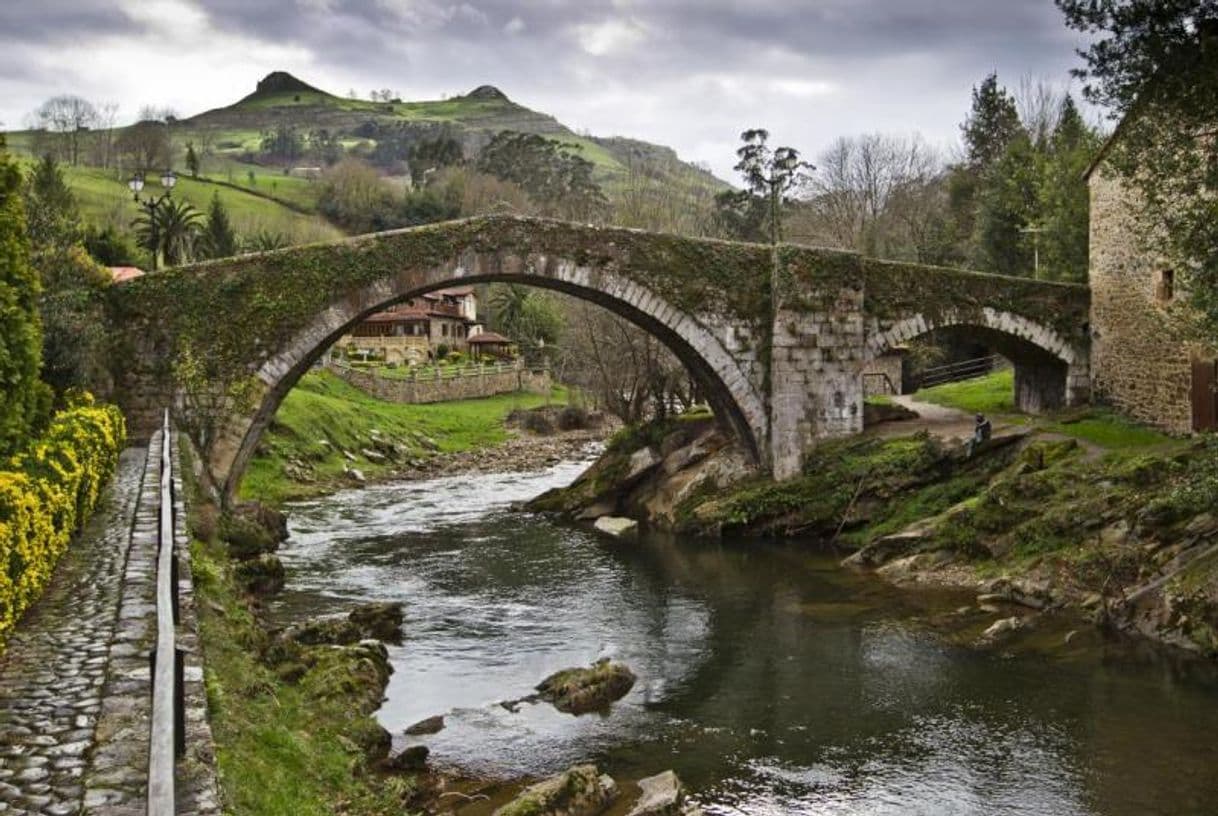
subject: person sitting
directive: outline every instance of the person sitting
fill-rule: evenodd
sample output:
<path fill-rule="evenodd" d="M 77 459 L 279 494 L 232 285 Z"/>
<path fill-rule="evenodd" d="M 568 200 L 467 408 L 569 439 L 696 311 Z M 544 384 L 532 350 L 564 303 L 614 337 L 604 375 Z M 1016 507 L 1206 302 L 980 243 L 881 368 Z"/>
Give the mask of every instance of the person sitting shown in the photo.
<path fill-rule="evenodd" d="M 980 445 L 991 438 L 992 434 L 992 424 L 983 414 L 979 413 L 975 417 L 975 425 L 973 434 L 967 444 L 967 456 L 971 457 Z"/>

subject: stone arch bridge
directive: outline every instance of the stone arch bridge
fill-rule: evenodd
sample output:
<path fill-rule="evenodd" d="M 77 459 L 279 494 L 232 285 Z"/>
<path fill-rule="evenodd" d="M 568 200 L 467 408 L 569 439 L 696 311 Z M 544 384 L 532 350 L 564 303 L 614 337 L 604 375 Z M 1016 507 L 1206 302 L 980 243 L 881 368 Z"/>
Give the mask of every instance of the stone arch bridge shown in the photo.
<path fill-rule="evenodd" d="M 232 496 L 261 435 L 287 391 L 350 326 L 384 307 L 454 283 L 510 281 L 557 290 L 595 302 L 652 333 L 673 350 L 703 387 L 718 418 L 733 430 L 762 467 L 781 480 L 799 473 L 806 453 L 821 439 L 862 430 L 863 368 L 883 352 L 930 331 L 957 332 L 989 345 L 1015 364 L 1017 403 L 1027 411 L 1072 404 L 1088 398 L 1087 288 L 868 259 L 852 253 L 789 245 L 771 247 L 525 218 L 495 216 L 431 225 L 169 269 L 110 288 L 109 305 L 116 392 L 136 436 L 153 431 L 160 407 L 169 403 L 203 455 L 205 472 L 224 496 Z"/>

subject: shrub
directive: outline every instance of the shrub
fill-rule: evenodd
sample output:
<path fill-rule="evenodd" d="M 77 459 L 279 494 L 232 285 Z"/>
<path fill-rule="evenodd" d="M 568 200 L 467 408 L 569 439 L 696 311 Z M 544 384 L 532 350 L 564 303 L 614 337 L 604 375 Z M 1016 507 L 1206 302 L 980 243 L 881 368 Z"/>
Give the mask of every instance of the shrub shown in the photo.
<path fill-rule="evenodd" d="M 7 155 L 2 137 L 0 137 L 0 384 L 0 458 L 19 449 L 33 429 L 37 428 L 50 402 L 50 390 L 38 380 L 41 364 L 42 330 L 38 307 L 40 288 L 38 275 L 30 262 L 30 249 L 21 190 L 22 176 L 16 165 Z"/>
<path fill-rule="evenodd" d="M 113 406 L 93 406 L 89 397 L 54 417 L 45 433 L 23 452 L 0 465 L 0 648 L 21 615 L 41 593 L 73 534 L 80 529 L 93 511 L 103 487 L 114 470 L 125 439 L 125 424 L 121 413 Z"/>

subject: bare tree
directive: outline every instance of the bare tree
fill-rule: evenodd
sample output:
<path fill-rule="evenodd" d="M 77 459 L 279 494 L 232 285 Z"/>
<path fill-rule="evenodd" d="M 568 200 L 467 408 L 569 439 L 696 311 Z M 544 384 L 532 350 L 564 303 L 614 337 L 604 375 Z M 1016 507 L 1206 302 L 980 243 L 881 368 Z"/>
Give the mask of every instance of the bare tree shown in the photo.
<path fill-rule="evenodd" d="M 1052 134 L 1057 128 L 1065 95 L 1064 90 L 1043 77 L 1035 77 L 1026 74 L 1020 78 L 1015 98 L 1020 120 L 1035 145 L 1042 146 L 1047 145 Z"/>
<path fill-rule="evenodd" d="M 817 169 L 804 188 L 805 203 L 794 210 L 791 227 L 794 236 L 804 240 L 857 250 L 874 256 L 895 257 L 918 254 L 909 245 L 910 232 L 917 233 L 921 222 L 933 212 L 931 205 L 936 198 L 928 188 L 936 186 L 943 167 L 942 158 L 919 136 L 903 137 L 878 134 L 840 138 L 818 158 Z"/>
<path fill-rule="evenodd" d="M 116 135 L 115 129 L 119 108 L 118 102 L 107 102 L 96 105 L 96 118 L 93 133 L 90 142 L 90 161 L 93 165 L 108 169 L 114 165 L 116 161 L 115 149 Z"/>
<path fill-rule="evenodd" d="M 629 425 L 650 418 L 661 418 L 676 410 L 689 407 L 695 398 L 691 379 L 684 367 L 658 339 L 602 308 L 571 297 L 563 297 L 562 302 L 566 325 L 559 356 L 558 364 L 563 381 L 581 388 L 595 398 L 596 403 Z"/>
<path fill-rule="evenodd" d="M 170 154 L 170 138 L 168 128 L 165 123 L 145 119 L 123 130 L 116 143 L 116 147 L 130 170 L 137 172 L 152 172 L 168 167 Z"/>
<path fill-rule="evenodd" d="M 93 104 L 81 97 L 73 95 L 61 95 L 50 98 L 39 107 L 35 114 L 39 127 L 51 134 L 57 134 L 55 141 L 61 145 L 60 158 L 75 165 L 79 162 L 82 137 L 93 127 L 97 120 L 97 111 Z"/>

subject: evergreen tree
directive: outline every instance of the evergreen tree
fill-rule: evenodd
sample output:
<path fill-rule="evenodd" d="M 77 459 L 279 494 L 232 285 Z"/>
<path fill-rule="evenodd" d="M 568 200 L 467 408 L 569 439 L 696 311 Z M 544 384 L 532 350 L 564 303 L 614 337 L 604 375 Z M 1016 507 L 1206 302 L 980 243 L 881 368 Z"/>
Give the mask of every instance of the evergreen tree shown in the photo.
<path fill-rule="evenodd" d="M 76 199 L 65 181 L 61 166 L 48 153 L 34 168 L 27 180 L 24 190 L 24 204 L 26 212 L 27 229 L 32 247 L 37 250 L 54 245 L 67 245 L 78 240 L 78 213 Z"/>
<path fill-rule="evenodd" d="M 1002 154 L 983 174 L 977 200 L 976 234 L 977 260 L 983 271 L 1007 275 L 1032 275 L 1033 269 L 1032 240 L 1021 230 L 1038 225 L 1037 181 L 1039 160 L 1031 140 L 1026 133 L 1020 132 L 1011 140 Z"/>
<path fill-rule="evenodd" d="M 188 142 L 186 148 L 185 162 L 188 170 L 193 178 L 197 178 L 199 173 L 200 165 L 199 159 L 192 142 Z"/>
<path fill-rule="evenodd" d="M 49 407 L 49 389 L 38 380 L 41 363 L 42 331 L 38 308 L 39 282 L 37 274 L 30 262 L 22 193 L 22 175 L 7 153 L 0 135 L 0 383 L 0 457 L 9 455 L 23 446 Z"/>
<path fill-rule="evenodd" d="M 983 170 L 1001 158 L 1014 138 L 1023 131 L 1014 99 L 1003 87 L 999 86 L 996 72 L 992 73 L 985 78 L 980 86 L 973 89 L 971 111 L 961 127 L 970 167 Z"/>
<path fill-rule="evenodd" d="M 1049 152 L 1043 163 L 1038 188 L 1041 234 L 1041 261 L 1043 277 L 1054 280 L 1085 282 L 1088 271 L 1089 216 L 1089 190 L 1083 175 L 1098 148 L 1098 137 L 1084 121 L 1071 97 L 1067 95 L 1063 101 L 1059 122 L 1049 141 Z"/>
<path fill-rule="evenodd" d="M 200 245 L 207 258 L 221 258 L 233 256 L 238 252 L 239 242 L 236 234 L 231 225 L 228 214 L 217 192 L 214 192 L 208 211 L 206 222 L 200 237 Z"/>

